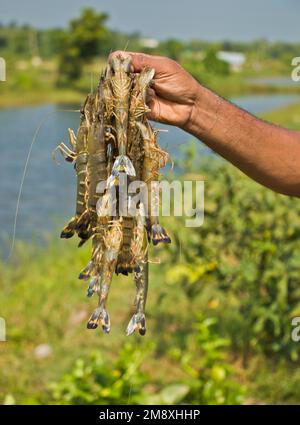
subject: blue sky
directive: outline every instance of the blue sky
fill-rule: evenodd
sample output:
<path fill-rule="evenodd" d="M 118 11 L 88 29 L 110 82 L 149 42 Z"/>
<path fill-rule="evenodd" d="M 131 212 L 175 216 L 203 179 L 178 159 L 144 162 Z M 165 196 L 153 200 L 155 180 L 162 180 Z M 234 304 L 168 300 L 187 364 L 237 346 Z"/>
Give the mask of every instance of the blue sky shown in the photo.
<path fill-rule="evenodd" d="M 58 26 L 63 28 L 71 18 L 77 16 L 81 8 L 85 6 L 91 6 L 99 10 L 108 12 L 110 16 L 109 24 L 111 28 L 128 32 L 139 31 L 147 36 L 161 39 L 172 37 L 187 39 L 196 38 L 210 40 L 230 39 L 235 40 L 250 40 L 263 37 L 272 40 L 300 41 L 299 23 L 300 9 L 300 0 L 294 0 L 46 0 L 0 0 L 0 22 L 6 23 L 14 20 L 20 23 L 30 23 L 41 28 Z"/>

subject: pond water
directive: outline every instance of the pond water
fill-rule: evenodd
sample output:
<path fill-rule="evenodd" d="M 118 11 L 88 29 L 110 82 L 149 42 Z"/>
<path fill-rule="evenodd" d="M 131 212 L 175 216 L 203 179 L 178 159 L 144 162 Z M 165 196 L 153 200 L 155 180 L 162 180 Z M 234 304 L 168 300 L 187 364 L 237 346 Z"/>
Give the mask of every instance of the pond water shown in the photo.
<path fill-rule="evenodd" d="M 295 81 L 290 77 L 292 76 L 274 76 L 272 77 L 260 77 L 248 78 L 247 81 L 248 83 L 260 86 L 279 87 L 292 87 L 296 88 L 300 86 L 300 82 L 299 81 Z"/>
<path fill-rule="evenodd" d="M 1 201 L 0 218 L 1 225 L 0 236 L 3 251 L 12 235 L 17 198 L 25 162 L 29 147 L 37 127 L 43 122 L 32 151 L 21 197 L 16 232 L 17 239 L 38 239 L 49 232 L 59 229 L 74 212 L 75 186 L 74 171 L 71 165 L 60 160 L 60 166 L 50 159 L 52 152 L 60 141 L 67 141 L 67 127 L 77 129 L 79 113 L 63 111 L 59 105 L 43 105 L 18 108 L 0 109 L 0 142 L 1 146 L 0 189 L 0 197 Z M 297 96 L 287 95 L 270 95 L 268 96 L 251 96 L 232 100 L 237 104 L 253 113 L 260 113 L 298 101 Z M 158 127 L 168 129 L 167 133 L 161 133 L 160 144 L 169 151 L 175 160 L 180 154 L 180 147 L 192 137 L 178 128 L 164 126 Z"/>

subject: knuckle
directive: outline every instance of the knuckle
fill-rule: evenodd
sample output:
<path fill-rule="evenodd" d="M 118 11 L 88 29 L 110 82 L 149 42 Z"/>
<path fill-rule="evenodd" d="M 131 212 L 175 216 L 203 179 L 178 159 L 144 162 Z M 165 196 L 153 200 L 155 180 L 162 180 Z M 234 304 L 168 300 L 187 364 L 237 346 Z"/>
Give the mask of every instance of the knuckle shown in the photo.
<path fill-rule="evenodd" d="M 119 56 L 123 58 L 124 58 L 129 55 L 129 54 L 124 51 L 120 50 L 116 50 L 116 51 L 110 53 L 109 56 L 109 62 L 114 58 Z"/>

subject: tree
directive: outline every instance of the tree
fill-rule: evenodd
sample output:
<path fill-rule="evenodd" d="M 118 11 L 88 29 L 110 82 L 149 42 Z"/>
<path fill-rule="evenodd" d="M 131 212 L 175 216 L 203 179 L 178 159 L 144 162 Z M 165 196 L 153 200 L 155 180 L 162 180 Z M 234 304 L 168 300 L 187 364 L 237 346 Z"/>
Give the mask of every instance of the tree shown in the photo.
<path fill-rule="evenodd" d="M 160 43 L 159 47 L 160 53 L 171 58 L 178 61 L 184 49 L 184 47 L 183 43 L 176 39 L 170 39 Z"/>
<path fill-rule="evenodd" d="M 89 8 L 87 8 L 82 10 L 80 17 L 71 21 L 70 23 L 69 42 L 70 44 L 78 49 L 79 57 L 83 59 L 88 60 L 102 53 L 107 45 L 107 43 L 109 32 L 105 25 L 108 18 L 108 15 L 104 13 L 99 13 Z"/>
<path fill-rule="evenodd" d="M 203 60 L 203 64 L 205 68 L 208 72 L 217 74 L 222 75 L 228 75 L 230 72 L 229 64 L 226 62 L 222 60 L 217 57 L 216 50 L 212 48 L 209 48 Z"/>
<path fill-rule="evenodd" d="M 59 69 L 59 76 L 57 84 L 60 86 L 66 85 L 67 82 L 72 81 L 79 79 L 82 73 L 83 62 L 79 55 L 78 49 L 75 47 L 70 47 L 64 51 L 60 58 Z"/>
<path fill-rule="evenodd" d="M 82 11 L 80 16 L 70 22 L 69 29 L 64 38 L 60 60 L 59 70 L 60 74 L 59 79 L 59 84 L 64 83 L 67 81 L 73 81 L 81 77 L 83 63 L 89 61 L 94 57 L 103 53 L 107 54 L 108 50 L 109 31 L 105 25 L 108 18 L 107 14 L 97 12 L 90 8 L 85 8 Z"/>

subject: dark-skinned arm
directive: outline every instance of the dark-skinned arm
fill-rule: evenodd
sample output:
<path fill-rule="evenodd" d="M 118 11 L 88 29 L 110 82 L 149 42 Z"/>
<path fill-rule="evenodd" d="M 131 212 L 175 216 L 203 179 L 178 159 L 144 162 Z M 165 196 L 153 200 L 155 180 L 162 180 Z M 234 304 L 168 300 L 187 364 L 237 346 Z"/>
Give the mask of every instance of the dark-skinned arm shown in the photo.
<path fill-rule="evenodd" d="M 154 68 L 156 72 L 153 86 L 149 93 L 150 119 L 179 127 L 198 138 L 217 153 L 233 164 L 250 177 L 268 188 L 283 194 L 300 197 L 300 132 L 288 130 L 261 120 L 227 101 L 200 84 L 176 62 L 168 58 L 135 53 L 114 52 L 113 55 L 119 54 L 132 56 L 134 70 L 139 73 L 144 67 Z"/>

